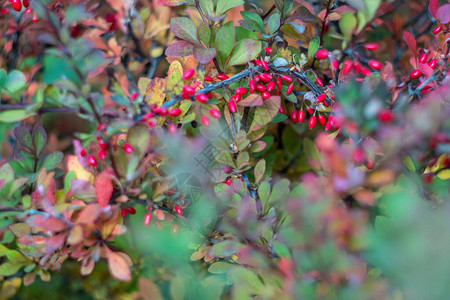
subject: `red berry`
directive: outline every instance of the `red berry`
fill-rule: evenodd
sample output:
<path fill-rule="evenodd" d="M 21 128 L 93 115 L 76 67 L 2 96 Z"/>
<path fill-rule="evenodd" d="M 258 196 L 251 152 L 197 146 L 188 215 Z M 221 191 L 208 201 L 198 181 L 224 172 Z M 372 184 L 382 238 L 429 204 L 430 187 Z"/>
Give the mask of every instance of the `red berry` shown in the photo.
<path fill-rule="evenodd" d="M 271 97 L 271 94 L 267 91 L 265 91 L 261 93 L 263 100 L 265 100 Z"/>
<path fill-rule="evenodd" d="M 136 93 L 135 91 L 130 97 L 131 100 L 134 101 L 137 99 L 138 95 L 137 91 Z"/>
<path fill-rule="evenodd" d="M 175 124 L 170 124 L 168 128 L 168 130 L 170 134 L 175 135 L 177 131 L 177 128 Z"/>
<path fill-rule="evenodd" d="M 309 114 L 313 114 L 314 111 L 313 110 L 311 107 L 308 107 L 307 110 Z"/>
<path fill-rule="evenodd" d="M 335 59 L 334 61 L 333 59 L 331 66 L 333 70 L 337 70 L 339 66 L 339 61 Z"/>
<path fill-rule="evenodd" d="M 184 86 L 182 90 L 183 92 L 184 93 L 188 95 L 194 95 L 195 93 L 195 88 L 194 88 L 190 86 L 186 85 L 187 86 Z"/>
<path fill-rule="evenodd" d="M 182 210 L 180 206 L 179 205 L 175 205 L 174 208 L 175 212 L 179 215 L 182 215 Z"/>
<path fill-rule="evenodd" d="M 421 63 L 425 63 L 427 60 L 427 55 L 428 54 L 424 53 L 420 56 L 419 61 Z"/>
<path fill-rule="evenodd" d="M 368 50 L 377 50 L 379 46 L 377 45 L 379 44 L 371 43 L 367 43 L 369 44 L 365 44 L 364 47 Z"/>
<path fill-rule="evenodd" d="M 284 114 L 285 114 L 285 109 L 283 105 L 280 105 L 279 112 L 279 113 Z"/>
<path fill-rule="evenodd" d="M 230 167 L 226 167 L 224 171 L 225 174 L 228 174 L 232 172 L 232 168 Z"/>
<path fill-rule="evenodd" d="M 12 5 L 13 9 L 17 11 L 21 11 L 22 7 L 22 4 L 20 0 L 12 0 Z"/>
<path fill-rule="evenodd" d="M 121 211 L 122 218 L 123 217 L 127 216 L 128 212 L 129 211 L 125 208 L 122 208 Z"/>
<path fill-rule="evenodd" d="M 294 85 L 292 84 L 290 84 L 287 89 L 286 92 L 287 95 L 291 94 L 292 90 L 293 92 Z"/>
<path fill-rule="evenodd" d="M 369 59 L 368 65 L 374 69 L 379 70 L 381 70 L 382 66 L 381 62 L 377 61 L 378 60 L 371 59 L 370 61 Z"/>
<path fill-rule="evenodd" d="M 442 30 L 442 26 L 438 25 L 440 26 L 438 26 L 435 28 L 433 28 L 435 29 L 431 32 L 435 35 L 439 34 Z"/>
<path fill-rule="evenodd" d="M 102 160 L 104 160 L 106 158 L 107 154 L 105 150 L 100 150 L 98 154 L 99 158 Z"/>
<path fill-rule="evenodd" d="M 433 69 L 435 69 L 437 65 L 437 59 L 433 59 L 427 64 Z"/>
<path fill-rule="evenodd" d="M 410 77 L 411 79 L 415 79 L 419 78 L 422 74 L 423 73 L 419 70 L 415 70 L 410 73 Z"/>
<path fill-rule="evenodd" d="M 304 121 L 305 117 L 305 111 L 303 110 L 299 110 L 298 112 L 298 116 L 297 118 L 299 123 L 302 123 Z"/>
<path fill-rule="evenodd" d="M 259 92 L 264 92 L 266 89 L 267 88 L 263 85 L 259 84 L 256 85 L 256 90 Z"/>
<path fill-rule="evenodd" d="M 320 60 L 325 59 L 328 57 L 328 50 L 324 49 L 321 49 L 316 52 L 315 57 Z"/>
<path fill-rule="evenodd" d="M 367 67 L 363 67 L 361 68 L 361 72 L 365 77 L 366 75 L 366 77 L 371 75 L 371 73 L 370 69 L 366 68 Z"/>
<path fill-rule="evenodd" d="M 312 129 L 316 126 L 317 122 L 317 120 L 316 116 L 311 116 L 310 120 L 309 121 L 309 128 Z"/>
<path fill-rule="evenodd" d="M 24 14 L 31 14 L 32 13 L 32 9 L 29 7 L 25 10 Z"/>
<path fill-rule="evenodd" d="M 195 97 L 196 100 L 202 103 L 206 103 L 208 100 L 208 99 L 207 95 L 203 94 L 197 94 Z"/>
<path fill-rule="evenodd" d="M 103 123 L 99 123 L 97 126 L 97 131 L 101 131 L 105 130 L 107 126 L 105 126 L 107 125 Z"/>
<path fill-rule="evenodd" d="M 388 123 L 392 121 L 394 117 L 391 111 L 384 109 L 378 113 L 378 119 L 379 121 L 384 123 Z"/>
<path fill-rule="evenodd" d="M 254 61 L 257 66 L 262 66 L 262 64 L 261 60 L 257 59 L 254 60 Z"/>
<path fill-rule="evenodd" d="M 225 182 L 225 184 L 230 185 L 232 184 L 232 182 L 231 178 L 228 178 Z"/>
<path fill-rule="evenodd" d="M 326 94 L 322 93 L 324 94 L 319 94 L 321 95 L 317 96 L 316 101 L 319 103 L 323 102 L 326 98 Z"/>
<path fill-rule="evenodd" d="M 27 8 L 28 6 L 29 8 L 30 2 L 29 0 L 28 0 L 22 0 L 22 2 L 23 6 Z"/>
<path fill-rule="evenodd" d="M 185 71 L 182 77 L 183 77 L 184 80 L 189 80 L 187 79 L 193 78 L 191 77 L 195 74 L 195 70 L 193 69 L 189 69 Z"/>
<path fill-rule="evenodd" d="M 217 77 L 219 80 L 225 80 L 229 78 L 230 77 L 225 74 L 218 74 Z"/>
<path fill-rule="evenodd" d="M 211 109 L 210 108 L 209 113 L 213 118 L 220 118 L 221 114 L 219 110 L 215 109 Z"/>
<path fill-rule="evenodd" d="M 320 78 L 316 78 L 316 82 L 319 86 L 323 86 L 324 85 L 322 80 Z"/>
<path fill-rule="evenodd" d="M 210 124 L 209 118 L 205 115 L 204 114 L 201 118 L 201 121 L 204 126 L 208 127 Z"/>
<path fill-rule="evenodd" d="M 215 81 L 214 80 L 212 77 L 208 76 L 204 76 L 204 81 L 211 82 Z"/>
<path fill-rule="evenodd" d="M 228 103 L 228 107 L 231 113 L 233 113 L 237 111 L 237 107 L 235 102 L 234 100 L 230 100 Z"/>
<path fill-rule="evenodd" d="M 125 143 L 123 147 L 124 151 L 129 154 L 133 153 L 134 149 L 129 143 Z"/>
<path fill-rule="evenodd" d="M 261 64 L 263 68 L 265 71 L 269 70 L 269 67 L 267 62 L 265 61 L 261 61 Z"/>
<path fill-rule="evenodd" d="M 245 95 L 247 93 L 247 89 L 243 87 L 240 87 L 235 90 L 236 94 L 241 95 Z"/>
<path fill-rule="evenodd" d="M 152 213 L 150 212 L 146 214 L 144 218 L 144 225 L 146 226 L 150 225 L 152 218 Z"/>
<path fill-rule="evenodd" d="M 87 158 L 87 160 L 90 166 L 91 165 L 93 167 L 97 166 L 97 162 L 96 158 L 92 155 L 89 155 Z"/>
<path fill-rule="evenodd" d="M 164 107 L 159 107 L 161 108 L 156 108 L 155 107 L 154 112 L 162 116 L 166 116 L 169 113 L 168 108 Z"/>
<path fill-rule="evenodd" d="M 270 82 L 272 78 L 271 74 L 267 73 L 261 73 L 260 75 L 259 73 L 259 77 L 262 81 L 266 82 Z"/>
<path fill-rule="evenodd" d="M 254 93 L 256 87 L 255 82 L 252 78 L 249 82 L 249 87 L 250 93 Z"/>
<path fill-rule="evenodd" d="M 32 22 L 34 22 L 35 23 L 39 21 L 39 19 L 36 12 L 33 12 L 32 18 Z"/>
<path fill-rule="evenodd" d="M 276 83 L 279 90 L 282 90 L 282 81 L 281 77 L 277 77 L 277 79 Z"/>
<path fill-rule="evenodd" d="M 292 110 L 290 115 L 290 119 L 292 122 L 292 123 L 296 124 L 298 121 L 298 112 L 296 110 Z"/>
<path fill-rule="evenodd" d="M 268 92 L 272 92 L 274 89 L 276 85 L 274 81 L 270 81 L 267 86 L 267 90 Z"/>
<path fill-rule="evenodd" d="M 135 208 L 130 206 L 130 207 L 127 208 L 128 213 L 133 214 L 133 216 L 136 212 L 136 209 Z"/>
<path fill-rule="evenodd" d="M 179 116 L 182 112 L 183 111 L 179 108 L 172 108 L 169 113 L 170 115 L 170 116 L 174 117 Z"/>
<path fill-rule="evenodd" d="M 325 126 L 327 123 L 327 121 L 325 117 L 326 116 L 320 115 L 318 117 L 319 124 L 323 126 Z"/>
<path fill-rule="evenodd" d="M 283 74 L 282 77 L 282 79 L 288 82 L 292 82 L 292 78 L 290 76 Z"/>
<path fill-rule="evenodd" d="M 87 151 L 84 147 L 82 150 L 81 148 L 80 155 L 80 156 L 84 157 L 85 155 L 86 157 Z"/>
<path fill-rule="evenodd" d="M 272 52 L 272 48 L 270 47 L 265 47 L 264 50 L 269 54 L 273 53 Z"/>

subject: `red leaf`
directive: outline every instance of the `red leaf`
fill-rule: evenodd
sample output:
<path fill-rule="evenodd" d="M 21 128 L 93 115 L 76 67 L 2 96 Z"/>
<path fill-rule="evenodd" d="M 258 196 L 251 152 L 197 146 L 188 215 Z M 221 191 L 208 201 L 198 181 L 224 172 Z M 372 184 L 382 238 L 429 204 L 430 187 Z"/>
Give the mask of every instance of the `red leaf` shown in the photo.
<path fill-rule="evenodd" d="M 433 73 L 433 69 L 427 64 L 423 64 L 419 63 L 418 65 L 418 69 L 427 77 L 431 76 Z"/>
<path fill-rule="evenodd" d="M 170 6 L 173 7 L 182 5 L 188 3 L 188 1 L 178 0 L 158 0 L 158 5 L 166 6 Z"/>
<path fill-rule="evenodd" d="M 50 253 L 61 247 L 64 243 L 66 239 L 67 234 L 59 234 L 61 235 L 56 235 L 51 237 L 47 239 L 46 246 L 46 252 L 49 253 Z"/>
<path fill-rule="evenodd" d="M 118 280 L 123 281 L 130 281 L 131 279 L 131 274 L 129 266 L 127 260 L 120 254 L 116 252 L 114 252 L 108 249 L 108 255 L 107 257 L 109 270 L 112 276 Z"/>
<path fill-rule="evenodd" d="M 404 31 L 404 38 L 409 48 L 411 49 L 415 56 L 417 56 L 417 46 L 416 41 L 412 34 L 410 32 L 406 31 Z"/>
<path fill-rule="evenodd" d="M 263 100 L 261 96 L 261 95 L 256 94 L 252 94 L 250 95 L 244 99 L 238 102 L 238 105 L 246 107 L 253 106 L 259 106 L 263 104 Z"/>
<path fill-rule="evenodd" d="M 436 19 L 436 14 L 438 9 L 439 1 L 440 0 L 430 0 L 428 7 L 428 9 L 432 17 Z"/>
<path fill-rule="evenodd" d="M 438 19 L 439 20 L 441 24 L 446 24 L 450 22 L 450 4 L 445 4 L 438 9 L 436 15 L 436 19 Z"/>
<path fill-rule="evenodd" d="M 41 214 L 37 214 L 30 216 L 26 221 L 27 224 L 33 227 L 41 227 L 45 229 L 46 230 L 53 232 L 58 232 L 63 230 L 66 229 L 66 224 L 64 221 L 57 218 L 56 217 L 40 215 Z"/>
<path fill-rule="evenodd" d="M 98 203 L 99 203 L 100 207 L 106 207 L 109 203 L 111 196 L 113 192 L 113 187 L 110 176 L 111 176 L 111 172 L 108 170 L 106 170 L 101 172 L 99 176 L 97 178 L 95 189 L 96 194 Z"/>
<path fill-rule="evenodd" d="M 206 64 L 210 61 L 216 56 L 217 52 L 218 51 L 214 48 L 194 48 L 193 53 L 195 58 L 202 64 Z"/>
<path fill-rule="evenodd" d="M 172 43 L 167 47 L 165 51 L 165 55 L 169 57 L 182 57 L 192 55 L 194 50 L 194 46 L 192 43 L 185 41 L 177 41 Z"/>
<path fill-rule="evenodd" d="M 81 212 L 79 214 L 77 218 L 77 223 L 81 223 L 88 224 L 94 223 L 97 219 L 101 212 L 101 209 L 99 205 L 100 204 L 92 203 L 83 208 Z"/>

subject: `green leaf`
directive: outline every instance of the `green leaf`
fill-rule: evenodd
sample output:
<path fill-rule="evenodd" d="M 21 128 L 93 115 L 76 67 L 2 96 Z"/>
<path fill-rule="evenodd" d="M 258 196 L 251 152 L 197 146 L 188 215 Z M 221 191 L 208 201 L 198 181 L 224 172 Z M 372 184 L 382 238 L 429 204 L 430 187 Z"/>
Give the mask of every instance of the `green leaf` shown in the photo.
<path fill-rule="evenodd" d="M 207 22 L 203 22 L 199 24 L 198 32 L 199 38 L 202 43 L 207 46 L 209 46 L 211 35 L 211 31 L 209 26 Z"/>
<path fill-rule="evenodd" d="M 225 13 L 232 8 L 240 5 L 244 4 L 244 1 L 240 0 L 218 0 L 216 10 L 216 16 L 219 16 Z"/>
<path fill-rule="evenodd" d="M 352 13 L 344 13 L 339 21 L 339 27 L 344 37 L 347 39 L 351 38 L 352 35 L 357 25 L 357 20 L 354 14 Z"/>
<path fill-rule="evenodd" d="M 289 192 L 290 181 L 287 179 L 283 179 L 277 182 L 276 182 L 272 189 L 272 191 L 268 201 L 269 203 L 273 203 L 280 199 L 285 199 L 285 194 L 286 196 Z"/>
<path fill-rule="evenodd" d="M 143 157 L 146 153 L 149 148 L 151 139 L 150 133 L 147 127 L 148 126 L 141 125 L 137 125 L 129 130 L 128 135 L 128 143 L 133 146 L 134 150 L 134 154 L 135 154 L 140 157 Z"/>
<path fill-rule="evenodd" d="M 205 15 L 209 17 L 210 16 L 212 15 L 214 8 L 214 4 L 212 0 L 201 0 L 199 1 L 200 7 Z"/>
<path fill-rule="evenodd" d="M 217 243 L 210 248 L 208 252 L 209 256 L 216 257 L 229 257 L 235 254 L 242 245 L 239 242 L 231 240 L 226 240 L 221 242 Z"/>
<path fill-rule="evenodd" d="M 280 15 L 277 13 L 275 13 L 271 15 L 268 20 L 268 24 L 269 34 L 272 35 L 280 28 Z"/>
<path fill-rule="evenodd" d="M 198 31 L 197 27 L 193 21 L 186 17 L 178 17 L 176 18 L 172 18 L 170 23 L 170 27 L 173 34 L 177 37 L 183 40 L 185 40 L 193 43 L 199 46 L 201 46 L 201 44 L 198 39 L 198 36 L 197 31 Z"/>
<path fill-rule="evenodd" d="M 290 254 L 289 250 L 286 245 L 283 244 L 277 241 L 274 241 L 273 243 L 275 252 L 279 255 L 277 256 L 283 257 L 290 258 Z"/>
<path fill-rule="evenodd" d="M 140 77 L 138 81 L 138 87 L 139 91 L 142 96 L 145 96 L 146 94 L 147 87 L 151 81 L 151 79 L 149 78 L 144 77 Z"/>
<path fill-rule="evenodd" d="M 68 7 L 65 14 L 65 21 L 66 25 L 70 25 L 74 22 L 77 22 L 81 20 L 90 18 L 91 16 L 90 14 L 86 12 L 85 7 L 84 5 L 80 4 L 75 4 L 68 6 Z"/>
<path fill-rule="evenodd" d="M 42 166 L 46 168 L 48 171 L 52 170 L 57 167 L 59 163 L 61 163 L 62 160 L 64 155 L 63 154 L 62 152 L 56 151 L 58 152 L 54 152 L 48 155 L 45 159 Z"/>
<path fill-rule="evenodd" d="M 305 153 L 308 159 L 314 159 L 316 160 L 320 158 L 320 155 L 318 150 L 314 142 L 309 139 L 305 138 L 303 142 L 304 150 Z"/>
<path fill-rule="evenodd" d="M 217 51 L 215 48 L 206 48 L 208 49 L 202 48 L 194 48 L 193 54 L 195 58 L 196 59 L 202 64 L 206 64 L 210 61 L 215 57 L 216 57 Z"/>
<path fill-rule="evenodd" d="M 228 272 L 228 276 L 232 282 L 238 286 L 241 286 L 246 289 L 249 294 L 254 294 L 259 295 L 263 292 L 264 288 L 263 284 L 259 279 L 257 275 L 251 271 L 243 267 L 237 267 L 231 268 Z"/>
<path fill-rule="evenodd" d="M 235 38 L 236 42 L 239 42 L 240 40 L 247 39 L 258 39 L 257 35 L 253 31 L 240 26 L 236 26 L 238 27 L 235 27 Z"/>
<path fill-rule="evenodd" d="M 295 19 L 288 22 L 295 31 L 299 34 L 303 34 L 306 28 L 306 27 L 303 21 Z"/>
<path fill-rule="evenodd" d="M 233 49 L 231 53 L 230 58 L 227 64 L 228 66 L 232 66 L 236 65 L 245 64 L 249 61 L 254 59 L 261 51 L 262 46 L 261 42 L 256 40 L 250 39 L 243 39 L 236 44 Z"/>
<path fill-rule="evenodd" d="M 0 69 L 0 94 L 2 90 L 5 85 L 7 78 L 7 74 L 5 70 L 4 69 Z"/>
<path fill-rule="evenodd" d="M 208 269 L 209 272 L 215 274 L 220 274 L 227 273 L 229 269 L 236 265 L 224 262 L 216 262 L 212 264 L 211 265 Z"/>
<path fill-rule="evenodd" d="M 46 132 L 42 126 L 38 126 L 36 127 L 35 127 L 32 134 L 33 138 L 33 143 L 36 155 L 37 156 L 40 154 L 45 145 L 47 141 L 47 136 Z"/>
<path fill-rule="evenodd" d="M 357 11 L 357 20 L 358 22 L 357 33 L 361 32 L 361 31 L 365 26 L 367 22 L 366 18 L 363 12 L 361 11 Z"/>
<path fill-rule="evenodd" d="M 381 0 L 364 0 L 365 15 L 367 20 L 372 20 L 373 16 L 374 17 L 377 10 L 381 2 Z"/>
<path fill-rule="evenodd" d="M 9 110 L 1 112 L 0 113 L 0 122 L 8 123 L 12 123 L 16 122 L 21 121 L 35 114 L 36 113 L 30 113 L 28 112 L 24 109 L 17 109 L 13 110 Z"/>
<path fill-rule="evenodd" d="M 6 262 L 1 265 L 0 266 L 0 276 L 9 276 L 13 275 L 19 271 L 22 267 L 23 265 L 19 263 L 9 261 L 7 262 Z"/>
<path fill-rule="evenodd" d="M 255 125 L 258 125 L 263 126 L 269 123 L 277 114 L 280 106 L 281 100 L 282 99 L 278 96 L 273 96 L 269 98 L 265 100 L 264 99 L 263 105 L 259 106 L 256 108 L 254 117 L 253 122 L 251 128 L 254 128 Z"/>
<path fill-rule="evenodd" d="M 235 40 L 235 27 L 231 21 L 222 26 L 219 30 L 216 35 L 215 42 L 215 46 L 217 50 L 217 59 L 221 67 L 225 66 L 226 61 L 233 49 L 234 44 Z"/>
<path fill-rule="evenodd" d="M 27 128 L 23 127 L 17 127 L 15 128 L 14 129 L 14 135 L 17 141 L 24 147 L 31 150 L 32 148 L 33 150 L 33 144 L 31 134 L 29 130 Z"/>
<path fill-rule="evenodd" d="M 259 186 L 258 190 L 258 194 L 261 201 L 264 206 L 267 202 L 269 198 L 270 194 L 270 185 L 268 182 L 264 182 Z"/>
<path fill-rule="evenodd" d="M 5 179 L 5 183 L 7 183 L 13 180 L 14 180 L 14 174 L 15 174 L 13 169 L 9 163 L 6 163 L 1 166 L 0 167 L 0 181 Z"/>
<path fill-rule="evenodd" d="M 264 27 L 263 21 L 260 15 L 254 12 L 248 11 L 241 11 L 241 16 L 246 20 L 252 20 L 256 22 L 259 27 L 259 31 L 261 31 L 265 28 Z"/>
<path fill-rule="evenodd" d="M 263 159 L 261 159 L 257 164 L 255 167 L 254 172 L 255 179 L 255 183 L 258 183 L 262 178 L 265 172 L 266 168 L 266 161 Z"/>
<path fill-rule="evenodd" d="M 26 79 L 25 75 L 21 72 L 17 70 L 12 70 L 8 75 L 6 79 L 6 81 L 4 85 L 5 89 L 9 92 L 8 94 L 15 98 L 19 98 L 24 90 L 25 90 L 26 84 Z"/>
<path fill-rule="evenodd" d="M 319 48 L 320 42 L 320 38 L 316 36 L 309 42 L 308 51 L 308 58 L 309 58 L 315 55 L 315 54 Z"/>

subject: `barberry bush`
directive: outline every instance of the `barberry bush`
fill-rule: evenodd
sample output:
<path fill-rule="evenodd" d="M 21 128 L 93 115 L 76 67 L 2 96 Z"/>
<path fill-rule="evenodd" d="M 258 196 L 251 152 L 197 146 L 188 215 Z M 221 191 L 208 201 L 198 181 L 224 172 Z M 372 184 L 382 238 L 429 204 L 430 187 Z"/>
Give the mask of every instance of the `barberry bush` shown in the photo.
<path fill-rule="evenodd" d="M 248 0 L 105 0 L 12 0 L 0 2 L 0 299 L 447 299 L 449 294 L 450 208 L 450 64 L 450 3 L 442 0 L 344 0 Z"/>

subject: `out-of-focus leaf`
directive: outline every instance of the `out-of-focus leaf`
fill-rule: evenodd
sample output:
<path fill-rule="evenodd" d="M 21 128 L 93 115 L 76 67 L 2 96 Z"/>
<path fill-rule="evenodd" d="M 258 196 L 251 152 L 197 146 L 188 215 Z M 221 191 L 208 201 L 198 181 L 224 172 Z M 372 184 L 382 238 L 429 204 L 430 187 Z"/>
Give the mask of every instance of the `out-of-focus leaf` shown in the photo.
<path fill-rule="evenodd" d="M 216 8 L 216 15 L 219 16 L 225 13 L 232 8 L 240 5 L 244 4 L 244 1 L 240 0 L 218 0 Z"/>
<path fill-rule="evenodd" d="M 112 182 L 110 177 L 111 175 L 110 171 L 106 170 L 103 170 L 99 175 L 96 181 L 95 188 L 97 199 L 98 204 L 99 203 L 100 207 L 105 207 L 108 205 L 113 192 L 113 187 Z"/>
<path fill-rule="evenodd" d="M 24 109 L 16 109 L 12 110 L 8 110 L 0 112 L 0 122 L 8 123 L 12 123 L 16 122 L 21 121 L 35 114 L 34 112 L 28 112 Z"/>

